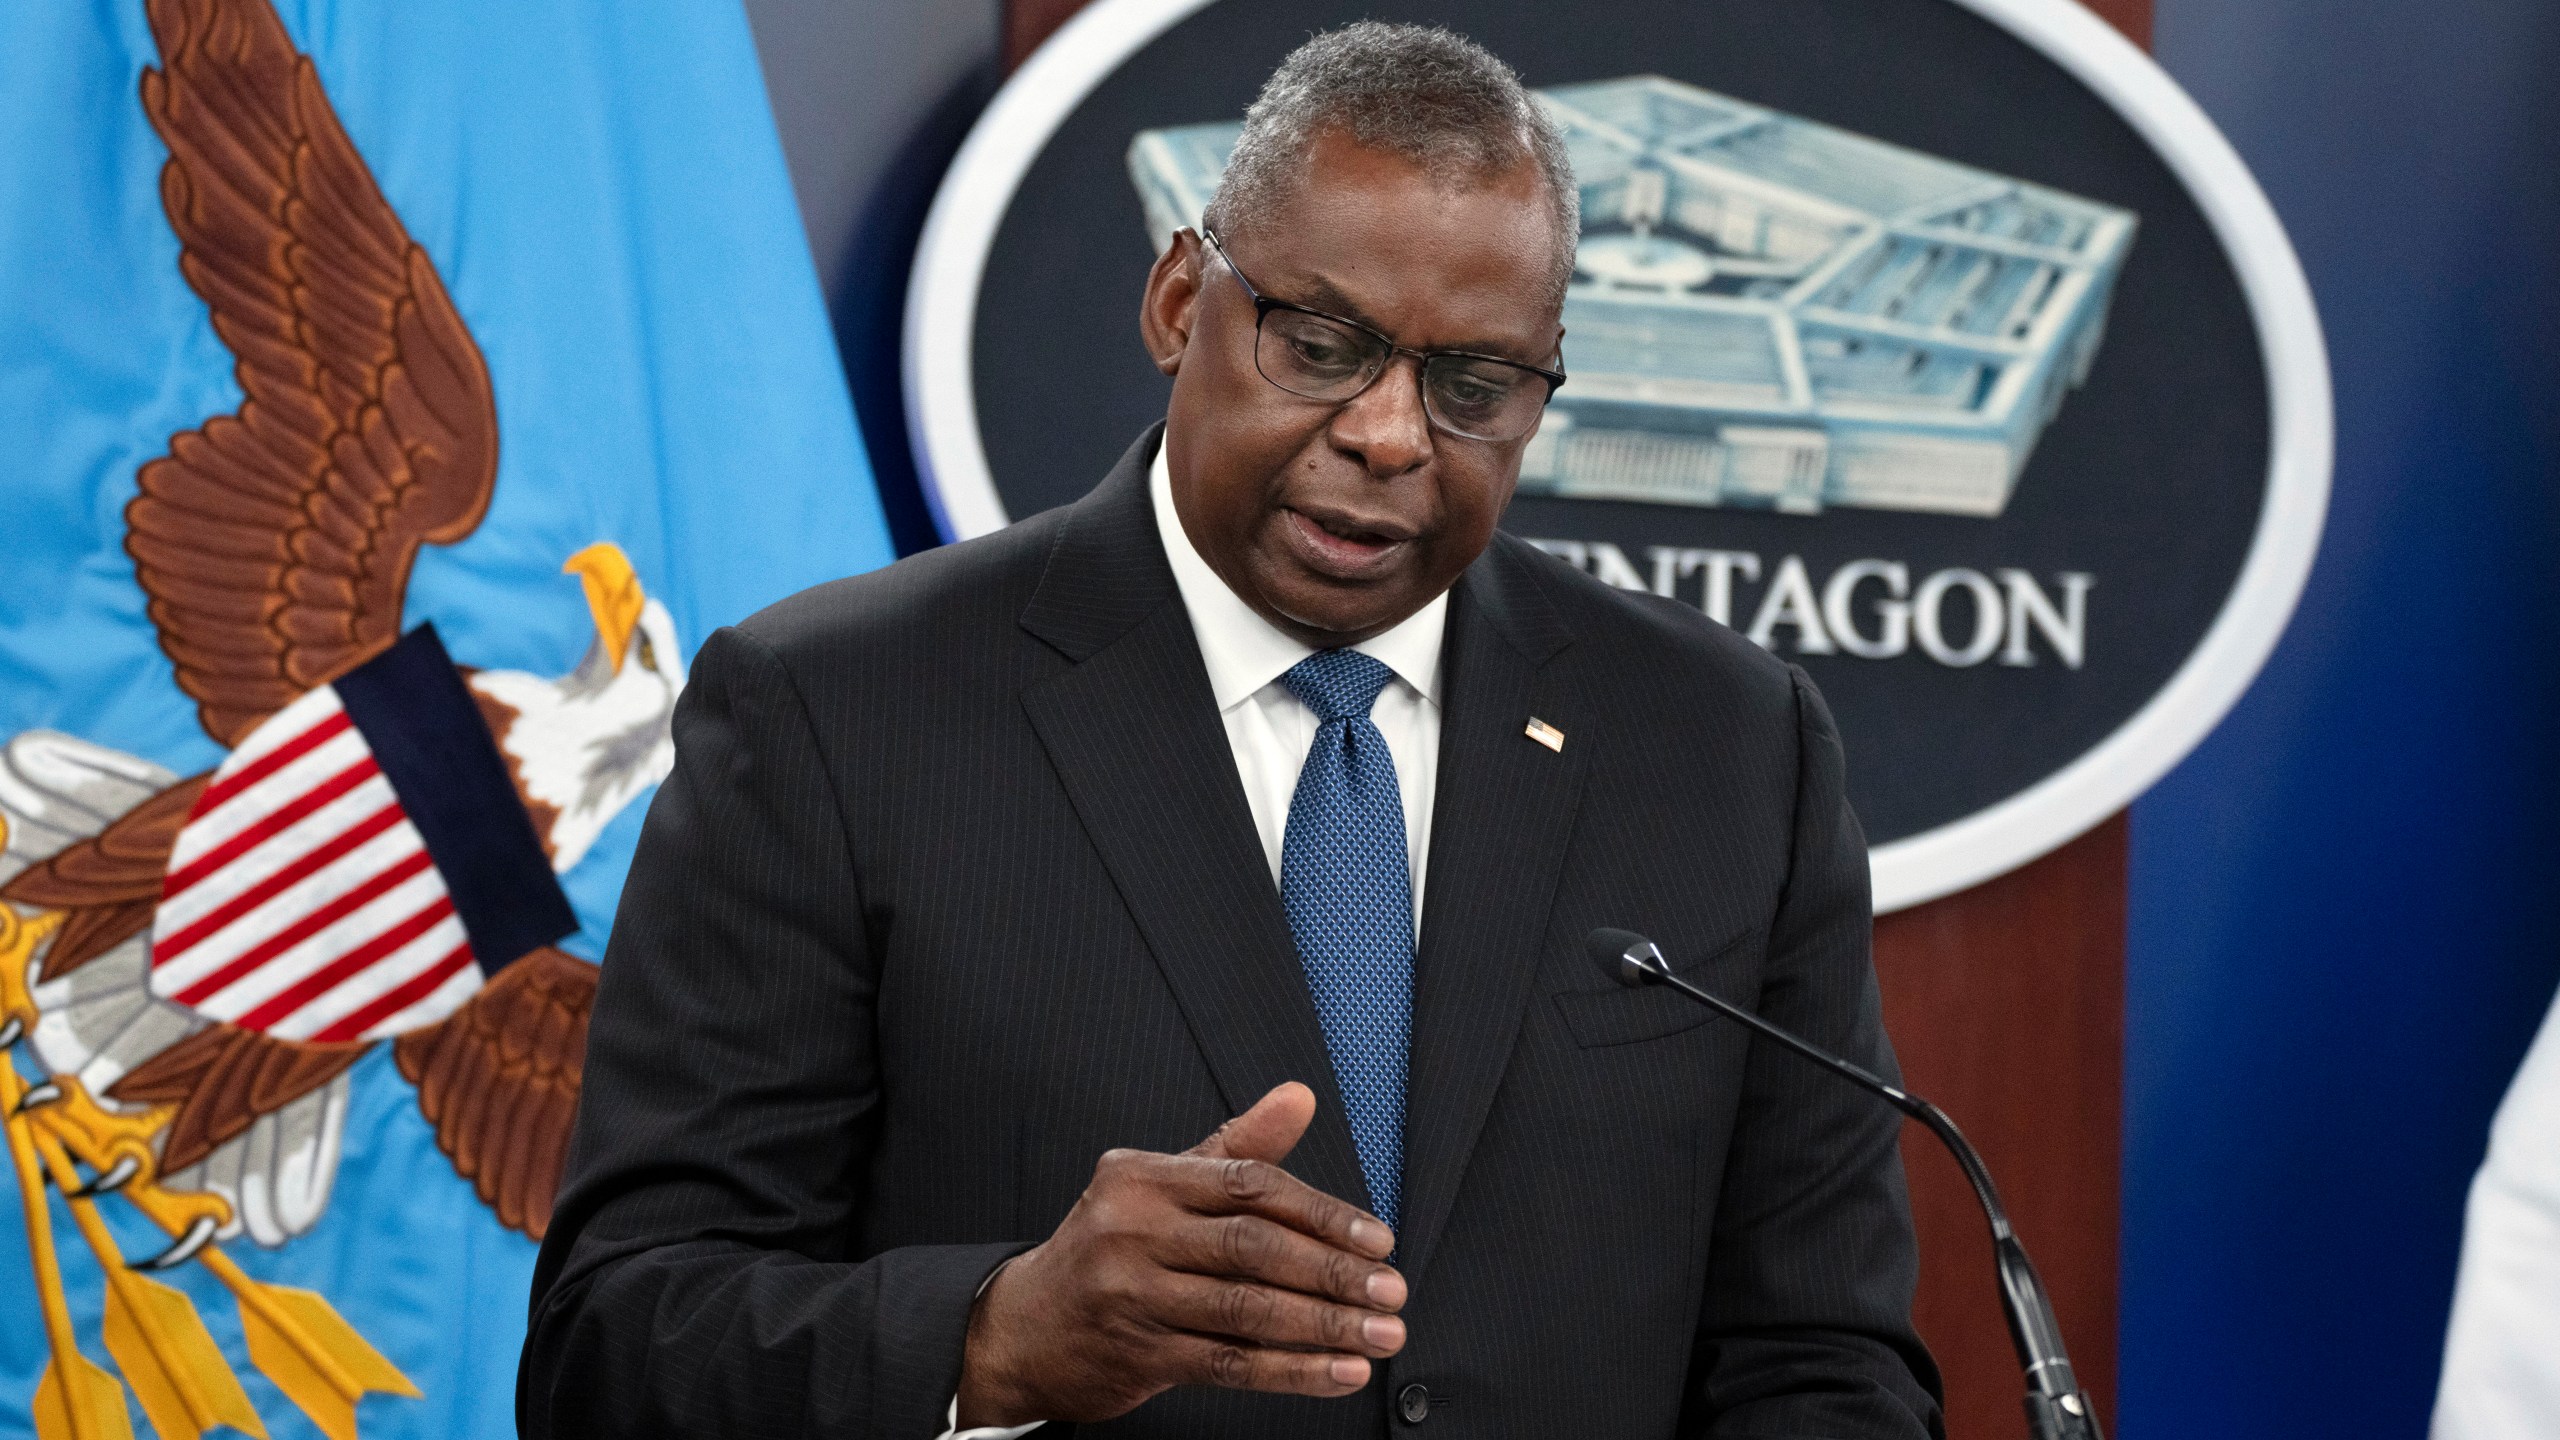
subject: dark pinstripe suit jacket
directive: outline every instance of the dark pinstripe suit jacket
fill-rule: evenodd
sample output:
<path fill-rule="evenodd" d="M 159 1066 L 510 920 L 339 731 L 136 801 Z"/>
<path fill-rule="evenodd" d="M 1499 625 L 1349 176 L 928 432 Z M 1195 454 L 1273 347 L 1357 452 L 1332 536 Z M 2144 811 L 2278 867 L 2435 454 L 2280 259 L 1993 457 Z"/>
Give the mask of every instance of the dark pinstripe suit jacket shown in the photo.
<path fill-rule="evenodd" d="M 969 1303 L 990 1267 L 1053 1229 L 1110 1146 L 1183 1149 L 1283 1079 L 1309 1082 L 1324 1102 L 1290 1169 L 1355 1201 L 1364 1189 L 1318 1024 L 1145 491 L 1152 431 L 1087 499 L 990 536 L 801 594 L 709 639 L 676 716 L 678 765 L 651 808 L 604 967 L 569 1173 L 540 1259 L 518 1399 L 527 1437 L 689 1434 L 932 1440 L 956 1386 Z M 1890 1112 L 1664 991 L 1618 989 L 1584 958 L 1583 936 L 1602 923 L 1644 931 L 1701 982 L 1881 1071 L 1892 1068 L 1870 966 L 1867 872 L 1831 719 L 1804 677 L 1686 607 L 1614 591 L 1505 536 L 1462 577 L 1449 616 L 1440 772 L 1414 996 L 1402 1265 L 1412 1282 L 1409 1346 L 1362 1395 L 1326 1402 L 1181 1389 L 1089 1433 L 1113 1436 L 1921 1436 L 1937 1430 L 1936 1373 L 1908 1324 L 1915 1254 Z M 1560 754 L 1524 736 L 1532 715 L 1566 733 Z M 1417 1428 L 1395 1399 L 1418 1384 L 1430 1403 Z"/>

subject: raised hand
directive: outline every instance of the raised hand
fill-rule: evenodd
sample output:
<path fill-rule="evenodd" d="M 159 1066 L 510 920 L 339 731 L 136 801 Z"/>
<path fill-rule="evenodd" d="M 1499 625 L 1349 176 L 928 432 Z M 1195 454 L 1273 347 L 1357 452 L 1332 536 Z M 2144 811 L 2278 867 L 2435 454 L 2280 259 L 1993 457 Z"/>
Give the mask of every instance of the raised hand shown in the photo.
<path fill-rule="evenodd" d="M 1405 1280 L 1383 1261 L 1395 1243 L 1386 1225 L 1363 1210 L 1316 1190 L 1278 1168 L 1313 1118 L 1316 1097 L 1305 1085 L 1282 1084 L 1192 1149 L 1177 1155 L 1122 1149 L 1103 1154 L 1087 1190 L 1049 1240 L 1011 1261 L 978 1299 L 968 1329 L 958 1407 L 962 1427 L 1112 1419 L 1174 1385 L 1193 1384 L 1322 1397 L 1352 1394 L 1369 1383 L 1372 1360 L 1395 1354 L 1404 1345 Z"/>

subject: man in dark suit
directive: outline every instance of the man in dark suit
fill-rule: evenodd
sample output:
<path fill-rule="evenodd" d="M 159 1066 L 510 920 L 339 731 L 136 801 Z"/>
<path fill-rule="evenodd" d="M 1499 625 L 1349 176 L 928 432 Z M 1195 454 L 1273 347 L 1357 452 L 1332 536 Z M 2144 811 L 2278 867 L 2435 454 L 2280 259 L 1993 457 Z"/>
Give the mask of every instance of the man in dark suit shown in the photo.
<path fill-rule="evenodd" d="M 706 643 L 677 716 L 678 766 L 653 805 L 603 973 L 570 1172 L 541 1259 L 518 1401 L 525 1435 L 1006 1436 L 1040 1424 L 1122 1436 L 1628 1435 L 1914 1437 L 1938 1433 L 1935 1373 L 1907 1320 L 1916 1266 L 1891 1112 L 1662 989 L 1620 989 L 1583 957 L 1595 925 L 1649 933 L 1692 979 L 1889 1074 L 1870 961 L 1867 869 L 1831 720 L 1805 677 L 1685 607 L 1610 590 L 1494 529 L 1555 375 L 1577 200 L 1560 143 L 1505 66 L 1447 32 L 1366 23 L 1310 41 L 1265 88 L 1201 232 L 1181 231 L 1151 273 L 1140 329 L 1174 386 L 1168 414 L 1084 500 L 990 536 L 797 596 Z"/>

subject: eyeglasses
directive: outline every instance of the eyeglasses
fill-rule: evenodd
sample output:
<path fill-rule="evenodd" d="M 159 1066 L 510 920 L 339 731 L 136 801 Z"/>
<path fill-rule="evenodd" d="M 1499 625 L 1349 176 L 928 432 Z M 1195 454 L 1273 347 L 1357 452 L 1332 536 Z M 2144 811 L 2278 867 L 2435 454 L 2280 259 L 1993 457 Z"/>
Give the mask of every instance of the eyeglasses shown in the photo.
<path fill-rule="evenodd" d="M 1344 404 L 1370 389 L 1398 354 L 1414 356 L 1420 367 L 1425 415 L 1434 426 L 1456 436 L 1493 443 L 1516 441 L 1536 429 L 1547 402 L 1567 378 L 1564 373 L 1492 356 L 1455 350 L 1419 351 L 1396 345 L 1389 337 L 1366 325 L 1262 294 L 1240 270 L 1212 230 L 1203 235 L 1256 306 L 1255 368 L 1273 385 L 1304 398 Z"/>

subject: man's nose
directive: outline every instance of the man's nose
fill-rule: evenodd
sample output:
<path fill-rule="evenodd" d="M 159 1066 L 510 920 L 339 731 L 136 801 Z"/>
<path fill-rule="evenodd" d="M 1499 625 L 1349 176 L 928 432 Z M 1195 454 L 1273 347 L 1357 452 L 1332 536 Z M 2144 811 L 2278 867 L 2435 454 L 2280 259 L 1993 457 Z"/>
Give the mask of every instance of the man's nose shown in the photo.
<path fill-rule="evenodd" d="M 1359 456 L 1373 478 L 1388 479 L 1427 463 L 1432 453 L 1432 438 L 1422 393 L 1421 362 L 1408 355 L 1394 355 L 1374 384 L 1339 409 L 1330 428 L 1333 440 L 1340 448 Z"/>

